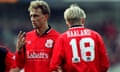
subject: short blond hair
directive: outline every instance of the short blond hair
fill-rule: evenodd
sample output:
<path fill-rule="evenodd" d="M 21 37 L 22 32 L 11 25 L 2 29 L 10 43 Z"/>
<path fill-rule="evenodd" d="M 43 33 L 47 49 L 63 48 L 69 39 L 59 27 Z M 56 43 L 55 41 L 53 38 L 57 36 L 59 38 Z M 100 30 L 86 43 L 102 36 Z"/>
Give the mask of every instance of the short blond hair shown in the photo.
<path fill-rule="evenodd" d="M 75 23 L 80 21 L 80 19 L 85 18 L 86 18 L 86 15 L 83 9 L 81 9 L 78 5 L 74 4 L 71 4 L 73 5 L 69 5 L 71 6 L 65 10 L 64 15 L 64 19 L 72 23 Z"/>
<path fill-rule="evenodd" d="M 31 1 L 29 6 L 28 11 L 31 11 L 32 9 L 36 9 L 40 8 L 41 9 L 43 14 L 47 14 L 50 15 L 50 9 L 48 4 L 47 3 L 47 2 L 40 0 L 34 0 L 36 1 Z"/>

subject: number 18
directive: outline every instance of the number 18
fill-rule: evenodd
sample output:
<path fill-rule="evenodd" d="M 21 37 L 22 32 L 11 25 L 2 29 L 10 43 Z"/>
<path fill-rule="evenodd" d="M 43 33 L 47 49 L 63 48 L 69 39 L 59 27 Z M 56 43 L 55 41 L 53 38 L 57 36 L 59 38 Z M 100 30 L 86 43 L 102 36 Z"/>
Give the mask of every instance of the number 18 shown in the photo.
<path fill-rule="evenodd" d="M 78 47 L 77 49 L 77 43 L 76 39 L 71 39 L 70 44 L 72 46 L 72 50 L 73 56 L 72 61 L 73 63 L 77 63 L 80 62 L 81 59 L 84 61 L 89 62 L 93 61 L 95 57 L 95 49 L 94 51 L 95 45 L 94 40 L 91 38 L 81 38 L 83 39 L 79 40 L 80 52 L 81 50 L 80 54 L 81 52 L 81 58 L 78 56 L 78 49 L 77 51 Z M 89 43 L 89 46 L 85 46 L 85 43 Z M 90 56 L 87 56 L 86 53 L 89 52 L 90 54 Z"/>

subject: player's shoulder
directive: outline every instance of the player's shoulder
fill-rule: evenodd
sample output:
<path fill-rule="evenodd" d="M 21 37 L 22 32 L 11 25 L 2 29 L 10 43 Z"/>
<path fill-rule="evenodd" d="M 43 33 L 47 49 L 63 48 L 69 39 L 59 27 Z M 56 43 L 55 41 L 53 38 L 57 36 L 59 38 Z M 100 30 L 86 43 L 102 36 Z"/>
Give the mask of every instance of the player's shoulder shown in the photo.
<path fill-rule="evenodd" d="M 0 45 L 0 53 L 7 53 L 8 52 L 8 48 L 6 46 Z"/>
<path fill-rule="evenodd" d="M 67 32 L 69 31 L 64 31 L 66 32 L 61 33 L 59 37 L 60 38 L 66 38 L 67 36 Z"/>
<path fill-rule="evenodd" d="M 92 34 L 98 35 L 100 34 L 96 31 L 92 29 L 87 28 L 85 29 L 89 30 Z"/>
<path fill-rule="evenodd" d="M 31 30 L 31 31 L 26 32 L 26 34 L 31 34 L 35 32 L 35 30 Z"/>
<path fill-rule="evenodd" d="M 54 29 L 52 28 L 51 28 L 50 32 L 56 35 L 60 35 L 60 33 Z"/>
<path fill-rule="evenodd" d="M 96 31 L 92 29 L 88 29 L 88 28 L 86 29 L 90 30 L 92 36 L 96 37 L 97 38 L 101 37 L 100 33 L 99 33 Z"/>
<path fill-rule="evenodd" d="M 27 32 L 26 32 L 25 36 L 27 36 L 34 35 L 35 31 L 36 30 L 32 30 Z"/>

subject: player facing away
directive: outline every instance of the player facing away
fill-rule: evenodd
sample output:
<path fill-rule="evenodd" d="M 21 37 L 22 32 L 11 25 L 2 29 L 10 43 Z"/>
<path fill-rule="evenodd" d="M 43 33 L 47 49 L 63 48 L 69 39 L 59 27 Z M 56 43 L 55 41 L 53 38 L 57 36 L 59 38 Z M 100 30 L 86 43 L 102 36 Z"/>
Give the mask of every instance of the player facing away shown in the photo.
<path fill-rule="evenodd" d="M 60 35 L 60 36 L 57 40 L 54 47 L 52 56 L 50 66 L 50 72 L 55 72 L 59 66 L 62 68 L 63 72 L 107 72 L 107 71 L 109 67 L 109 63 L 108 56 L 106 50 L 105 45 L 103 41 L 101 35 L 96 32 L 90 29 L 84 27 L 86 15 L 83 9 L 82 9 L 77 5 L 72 4 L 70 7 L 65 10 L 64 14 L 64 18 L 66 22 L 66 23 L 69 28 L 67 31 Z"/>
<path fill-rule="evenodd" d="M 36 0 L 38 1 L 31 1 L 29 8 L 28 8 L 30 15 L 31 23 L 32 21 L 33 30 L 26 33 L 22 32 L 19 33 L 18 36 L 16 48 L 17 49 L 16 56 L 16 63 L 17 67 L 16 70 L 12 71 L 15 72 L 20 71 L 23 67 L 25 72 L 49 72 L 49 66 L 52 53 L 53 46 L 55 42 L 55 41 L 59 35 L 60 34 L 48 25 L 48 20 L 50 13 L 50 9 L 48 5 L 45 1 L 40 1 Z"/>
<path fill-rule="evenodd" d="M 0 45 L 0 72 L 9 72 L 10 70 L 11 69 L 16 67 L 15 60 L 14 59 L 14 55 L 6 46 Z"/>

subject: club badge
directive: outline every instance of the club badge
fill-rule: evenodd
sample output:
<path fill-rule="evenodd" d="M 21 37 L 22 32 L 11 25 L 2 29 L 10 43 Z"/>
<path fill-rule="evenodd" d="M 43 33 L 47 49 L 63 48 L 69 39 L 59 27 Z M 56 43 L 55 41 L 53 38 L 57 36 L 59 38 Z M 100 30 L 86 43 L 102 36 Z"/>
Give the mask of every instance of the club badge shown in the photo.
<path fill-rule="evenodd" d="M 45 44 L 45 47 L 50 48 L 54 47 L 53 46 L 53 42 L 55 42 L 51 39 L 48 39 Z"/>

